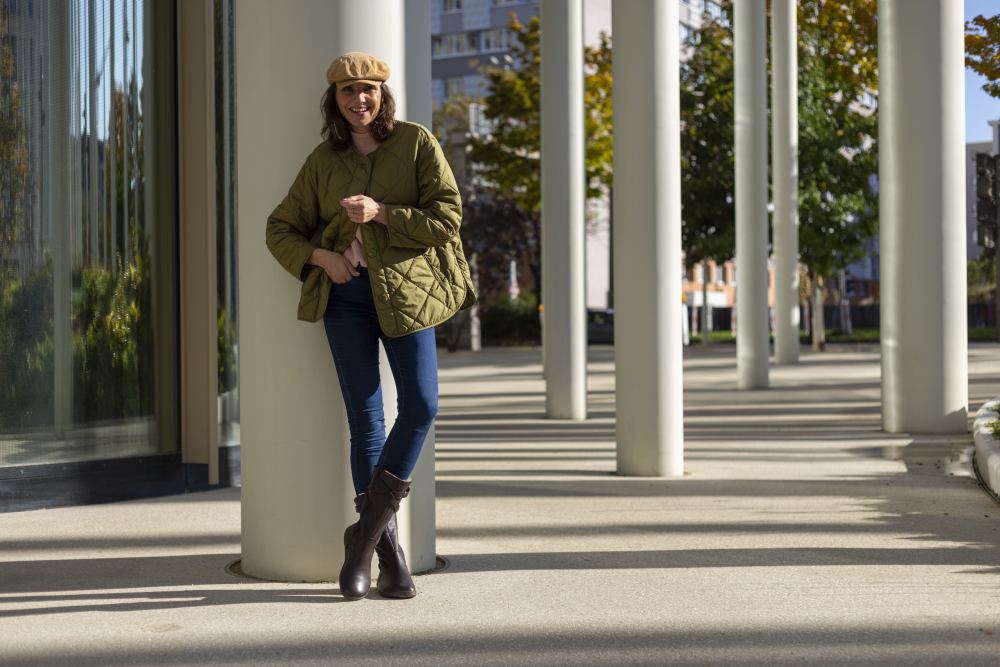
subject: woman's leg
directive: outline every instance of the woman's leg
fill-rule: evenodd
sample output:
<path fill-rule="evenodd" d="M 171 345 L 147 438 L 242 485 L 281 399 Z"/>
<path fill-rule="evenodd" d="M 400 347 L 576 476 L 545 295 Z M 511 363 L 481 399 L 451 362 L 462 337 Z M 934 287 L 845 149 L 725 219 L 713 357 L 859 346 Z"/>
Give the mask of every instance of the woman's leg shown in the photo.
<path fill-rule="evenodd" d="M 358 495 L 368 487 L 374 468 L 382 454 L 385 441 L 385 429 L 379 369 L 378 345 L 380 331 L 375 314 L 367 272 L 347 283 L 332 285 L 329 303 L 324 316 L 324 324 L 337 372 L 347 412 L 350 431 L 352 477 L 355 491 Z"/>
<path fill-rule="evenodd" d="M 426 435 L 438 411 L 438 372 L 434 329 L 430 328 L 398 338 L 382 338 L 397 388 L 398 402 L 398 413 L 395 423 L 386 439 L 378 466 L 384 469 L 401 479 L 409 479 L 414 468 Z"/>

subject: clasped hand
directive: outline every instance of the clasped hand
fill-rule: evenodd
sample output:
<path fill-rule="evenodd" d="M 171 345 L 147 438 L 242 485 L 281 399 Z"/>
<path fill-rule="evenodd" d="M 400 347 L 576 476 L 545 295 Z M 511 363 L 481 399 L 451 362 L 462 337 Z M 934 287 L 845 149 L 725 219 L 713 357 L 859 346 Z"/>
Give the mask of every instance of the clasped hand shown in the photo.
<path fill-rule="evenodd" d="M 382 205 L 366 195 L 355 195 L 341 199 L 340 204 L 346 211 L 348 217 L 352 222 L 360 224 L 367 223 L 373 221 L 385 223 Z"/>

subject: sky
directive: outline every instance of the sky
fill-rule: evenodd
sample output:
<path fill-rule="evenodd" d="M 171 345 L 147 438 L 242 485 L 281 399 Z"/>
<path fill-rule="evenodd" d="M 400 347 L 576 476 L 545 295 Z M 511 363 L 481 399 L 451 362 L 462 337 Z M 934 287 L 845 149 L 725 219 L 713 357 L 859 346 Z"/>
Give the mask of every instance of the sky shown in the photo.
<path fill-rule="evenodd" d="M 990 97 L 982 88 L 985 79 L 966 67 L 965 74 L 966 106 L 966 142 L 987 141 L 992 139 L 992 131 L 987 121 L 1000 119 L 1000 99 Z M 992 16 L 1000 13 L 1000 0 L 965 0 L 965 20 L 967 21 L 978 15 Z"/>

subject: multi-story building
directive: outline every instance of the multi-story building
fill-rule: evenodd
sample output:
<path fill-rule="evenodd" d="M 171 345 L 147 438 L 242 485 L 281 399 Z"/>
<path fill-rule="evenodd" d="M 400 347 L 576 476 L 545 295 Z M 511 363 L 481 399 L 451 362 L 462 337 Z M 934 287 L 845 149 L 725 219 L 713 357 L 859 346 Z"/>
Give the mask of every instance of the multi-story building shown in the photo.
<path fill-rule="evenodd" d="M 967 243 L 967 259 L 978 259 L 982 252 L 978 237 L 976 178 L 976 154 L 983 153 L 994 155 L 1000 154 L 1000 120 L 989 121 L 993 134 L 992 141 L 974 142 L 966 143 L 966 213 Z"/>

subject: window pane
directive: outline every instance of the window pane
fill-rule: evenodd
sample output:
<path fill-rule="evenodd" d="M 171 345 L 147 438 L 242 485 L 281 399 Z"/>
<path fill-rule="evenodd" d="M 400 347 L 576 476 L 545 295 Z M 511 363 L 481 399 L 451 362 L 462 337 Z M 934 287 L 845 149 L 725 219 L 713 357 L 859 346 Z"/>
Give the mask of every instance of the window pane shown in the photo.
<path fill-rule="evenodd" d="M 215 40 L 219 48 L 215 48 L 216 178 L 217 235 L 218 363 L 218 396 L 219 446 L 239 445 L 238 340 L 237 336 L 238 312 L 238 268 L 237 264 L 236 203 L 235 101 L 234 6 L 233 0 L 215 0 Z"/>
<path fill-rule="evenodd" d="M 157 219 L 163 201 L 173 201 L 168 187 L 172 156 L 158 144 L 159 127 L 172 127 L 166 90 L 154 64 L 160 53 L 171 58 L 172 30 L 163 29 L 164 16 L 172 22 L 172 3 L 153 9 L 141 0 L 71 0 L 36 4 L 30 12 L 14 13 L 9 2 L 0 3 L 0 182 L 0 466 L 140 454 L 177 448 L 172 432 L 175 406 L 165 413 L 156 406 L 177 403 L 170 391 L 176 372 L 169 354 L 176 344 L 174 306 L 162 281 L 173 274 L 171 239 L 173 219 Z"/>

